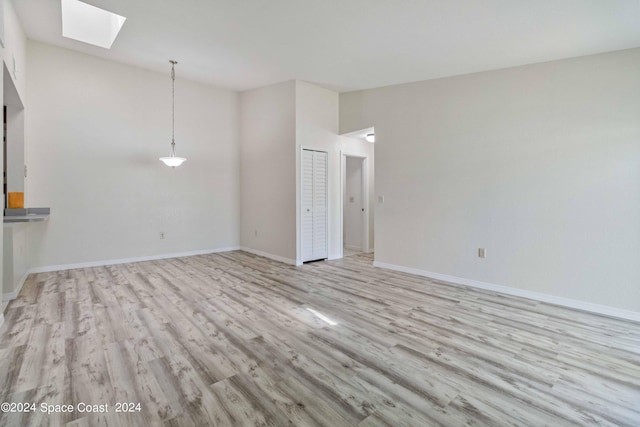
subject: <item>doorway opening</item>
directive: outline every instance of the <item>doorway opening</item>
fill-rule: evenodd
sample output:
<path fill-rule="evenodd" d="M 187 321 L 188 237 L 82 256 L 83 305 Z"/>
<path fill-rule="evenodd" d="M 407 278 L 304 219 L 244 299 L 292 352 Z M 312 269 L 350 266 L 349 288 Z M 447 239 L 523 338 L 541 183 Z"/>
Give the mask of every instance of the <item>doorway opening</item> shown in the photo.
<path fill-rule="evenodd" d="M 371 254 L 374 250 L 374 193 L 375 127 L 370 127 L 342 134 L 341 149 L 340 216 L 340 245 L 342 257 L 369 254 L 361 260 L 372 260 Z"/>
<path fill-rule="evenodd" d="M 364 166 L 365 158 L 349 156 L 346 156 L 345 164 L 344 197 L 343 204 L 344 208 L 343 213 L 343 256 L 347 256 L 367 251 L 369 246 L 364 244 L 366 239 L 365 230 L 365 202 L 364 197 L 365 193 L 364 184 L 365 186 Z"/>
<path fill-rule="evenodd" d="M 370 228 L 369 185 L 369 160 L 367 156 L 354 154 L 342 153 L 342 194 L 341 198 L 342 214 L 342 253 L 344 257 L 370 252 L 370 238 L 369 234 Z"/>

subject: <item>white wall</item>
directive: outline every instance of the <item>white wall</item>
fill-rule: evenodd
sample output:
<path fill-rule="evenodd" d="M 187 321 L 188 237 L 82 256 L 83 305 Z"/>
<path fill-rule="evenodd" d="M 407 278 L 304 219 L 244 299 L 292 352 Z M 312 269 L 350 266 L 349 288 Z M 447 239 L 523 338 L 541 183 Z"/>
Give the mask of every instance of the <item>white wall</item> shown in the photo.
<path fill-rule="evenodd" d="M 342 221 L 340 209 L 341 201 L 341 158 L 342 152 L 369 158 L 370 193 L 374 190 L 373 179 L 374 165 L 373 152 L 373 147 L 370 143 L 338 135 L 339 99 L 339 93 L 302 81 L 296 81 L 296 143 L 297 147 L 296 164 L 296 181 L 297 185 L 296 194 L 299 194 L 300 172 L 300 151 L 302 147 L 328 152 L 329 226 L 329 259 L 339 258 L 342 253 Z M 370 247 L 373 248 L 373 227 L 370 225 Z M 373 223 L 373 210 L 370 209 L 370 223 Z M 299 217 L 300 206 L 298 196 L 297 212 Z M 302 258 L 298 250 L 298 261 Z"/>
<path fill-rule="evenodd" d="M 303 81 L 295 81 L 295 87 L 296 119 L 295 123 L 296 141 L 295 145 L 296 149 L 296 207 L 298 238 L 297 261 L 301 261 L 300 202 L 300 175 L 301 153 L 302 148 L 324 151 L 328 152 L 328 203 L 329 249 L 328 254 L 330 259 L 339 258 L 342 250 L 341 246 L 340 189 L 340 149 L 338 131 L 338 110 L 339 100 L 338 93 Z"/>
<path fill-rule="evenodd" d="M 3 301 L 5 303 L 16 297 L 24 281 L 29 270 L 32 266 L 33 255 L 38 246 L 38 240 L 45 223 L 40 222 L 38 223 L 12 223 L 3 225 Z"/>
<path fill-rule="evenodd" d="M 376 193 L 385 195 L 385 203 L 376 210 L 376 261 L 640 312 L 640 134 L 640 48 L 625 51 L 343 94 L 340 106 L 341 132 L 376 126 Z M 476 257 L 479 246 L 487 249 L 487 259 Z"/>
<path fill-rule="evenodd" d="M 244 92 L 240 96 L 241 114 L 241 243 L 243 248 L 268 255 L 286 262 L 300 263 L 300 206 L 299 202 L 300 180 L 300 157 L 302 148 L 327 151 L 329 155 L 329 258 L 339 258 L 341 253 L 340 183 L 341 163 L 340 154 L 343 149 L 368 156 L 372 149 L 362 142 L 338 136 L 338 111 L 339 99 L 337 93 L 302 81 L 290 81 L 279 84 Z"/>
<path fill-rule="evenodd" d="M 3 246 L 2 279 L 3 303 L 6 298 L 6 296 L 13 292 L 15 284 L 14 277 L 14 257 L 13 250 L 8 250 L 5 248 L 12 248 L 14 240 L 13 226 L 10 224 L 3 224 Z"/>
<path fill-rule="evenodd" d="M 241 155 L 241 195 L 240 234 L 242 247 L 274 256 L 291 263 L 296 261 L 296 247 L 295 148 L 295 82 L 291 81 L 241 93 L 240 147 Z"/>
<path fill-rule="evenodd" d="M 354 157 L 346 157 L 345 176 L 344 181 L 345 185 L 343 205 L 343 230 L 344 246 L 354 249 L 361 249 L 363 242 L 364 217 L 362 209 L 364 204 L 363 179 L 363 159 Z"/>
<path fill-rule="evenodd" d="M 169 153 L 171 132 L 171 85 L 169 63 L 166 76 L 40 43 L 28 41 L 28 100 L 25 115 L 27 156 L 30 171 L 25 194 L 27 205 L 51 207 L 52 213 L 45 229 L 34 266 L 48 266 L 230 247 L 239 245 L 239 198 L 238 95 L 233 92 L 182 80 L 178 64 L 176 86 L 176 141 L 178 154 L 189 158 L 183 166 L 171 170 L 157 159 Z M 161 241 L 159 233 L 164 231 L 166 238 Z"/>

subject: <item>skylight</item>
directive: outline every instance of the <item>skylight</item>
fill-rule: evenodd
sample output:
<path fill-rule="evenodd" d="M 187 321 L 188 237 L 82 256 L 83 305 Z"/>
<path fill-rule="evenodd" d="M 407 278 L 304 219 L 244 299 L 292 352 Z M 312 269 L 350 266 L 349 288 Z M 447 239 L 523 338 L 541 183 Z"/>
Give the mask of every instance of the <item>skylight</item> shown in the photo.
<path fill-rule="evenodd" d="M 78 0 L 61 0 L 62 12 L 62 36 L 108 49 L 110 49 L 114 41 L 126 19 L 125 17 L 113 13 L 82 2 Z"/>

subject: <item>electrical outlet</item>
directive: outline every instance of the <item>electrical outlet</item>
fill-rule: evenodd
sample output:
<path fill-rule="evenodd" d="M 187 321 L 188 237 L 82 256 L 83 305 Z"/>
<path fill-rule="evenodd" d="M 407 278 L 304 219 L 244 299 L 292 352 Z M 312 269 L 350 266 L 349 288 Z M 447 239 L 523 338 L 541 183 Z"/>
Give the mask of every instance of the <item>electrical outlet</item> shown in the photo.
<path fill-rule="evenodd" d="M 165 234 L 164 232 L 160 232 L 160 239 L 165 239 Z"/>
<path fill-rule="evenodd" d="M 378 202 L 379 204 L 383 204 L 385 200 L 385 196 L 383 195 L 378 195 Z"/>
<path fill-rule="evenodd" d="M 258 235 L 258 231 L 256 228 L 254 231 L 254 237 L 257 237 Z"/>
<path fill-rule="evenodd" d="M 478 257 L 481 258 L 486 258 L 486 252 L 485 248 L 478 248 Z"/>
<path fill-rule="evenodd" d="M 349 202 L 352 203 L 354 203 L 354 196 L 350 196 L 349 198 Z"/>

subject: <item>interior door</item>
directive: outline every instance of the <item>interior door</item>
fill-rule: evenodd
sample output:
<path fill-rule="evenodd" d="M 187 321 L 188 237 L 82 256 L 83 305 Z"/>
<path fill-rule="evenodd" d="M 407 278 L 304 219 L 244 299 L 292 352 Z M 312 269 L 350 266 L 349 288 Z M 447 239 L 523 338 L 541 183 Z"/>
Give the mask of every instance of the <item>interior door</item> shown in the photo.
<path fill-rule="evenodd" d="M 328 214 L 327 209 L 328 191 L 327 176 L 328 178 L 327 161 L 327 153 L 315 151 L 313 154 L 313 259 L 326 259 L 328 256 Z"/>
<path fill-rule="evenodd" d="M 307 150 L 303 150 L 302 159 L 302 188 L 301 205 L 302 211 L 301 226 L 302 240 L 301 244 L 302 262 L 308 261 L 313 259 L 313 151 Z"/>
<path fill-rule="evenodd" d="M 328 211 L 327 207 L 328 193 L 328 157 L 326 152 L 303 150 L 302 155 L 302 194 L 301 198 L 302 218 L 301 222 L 302 242 L 302 262 L 328 258 Z"/>

